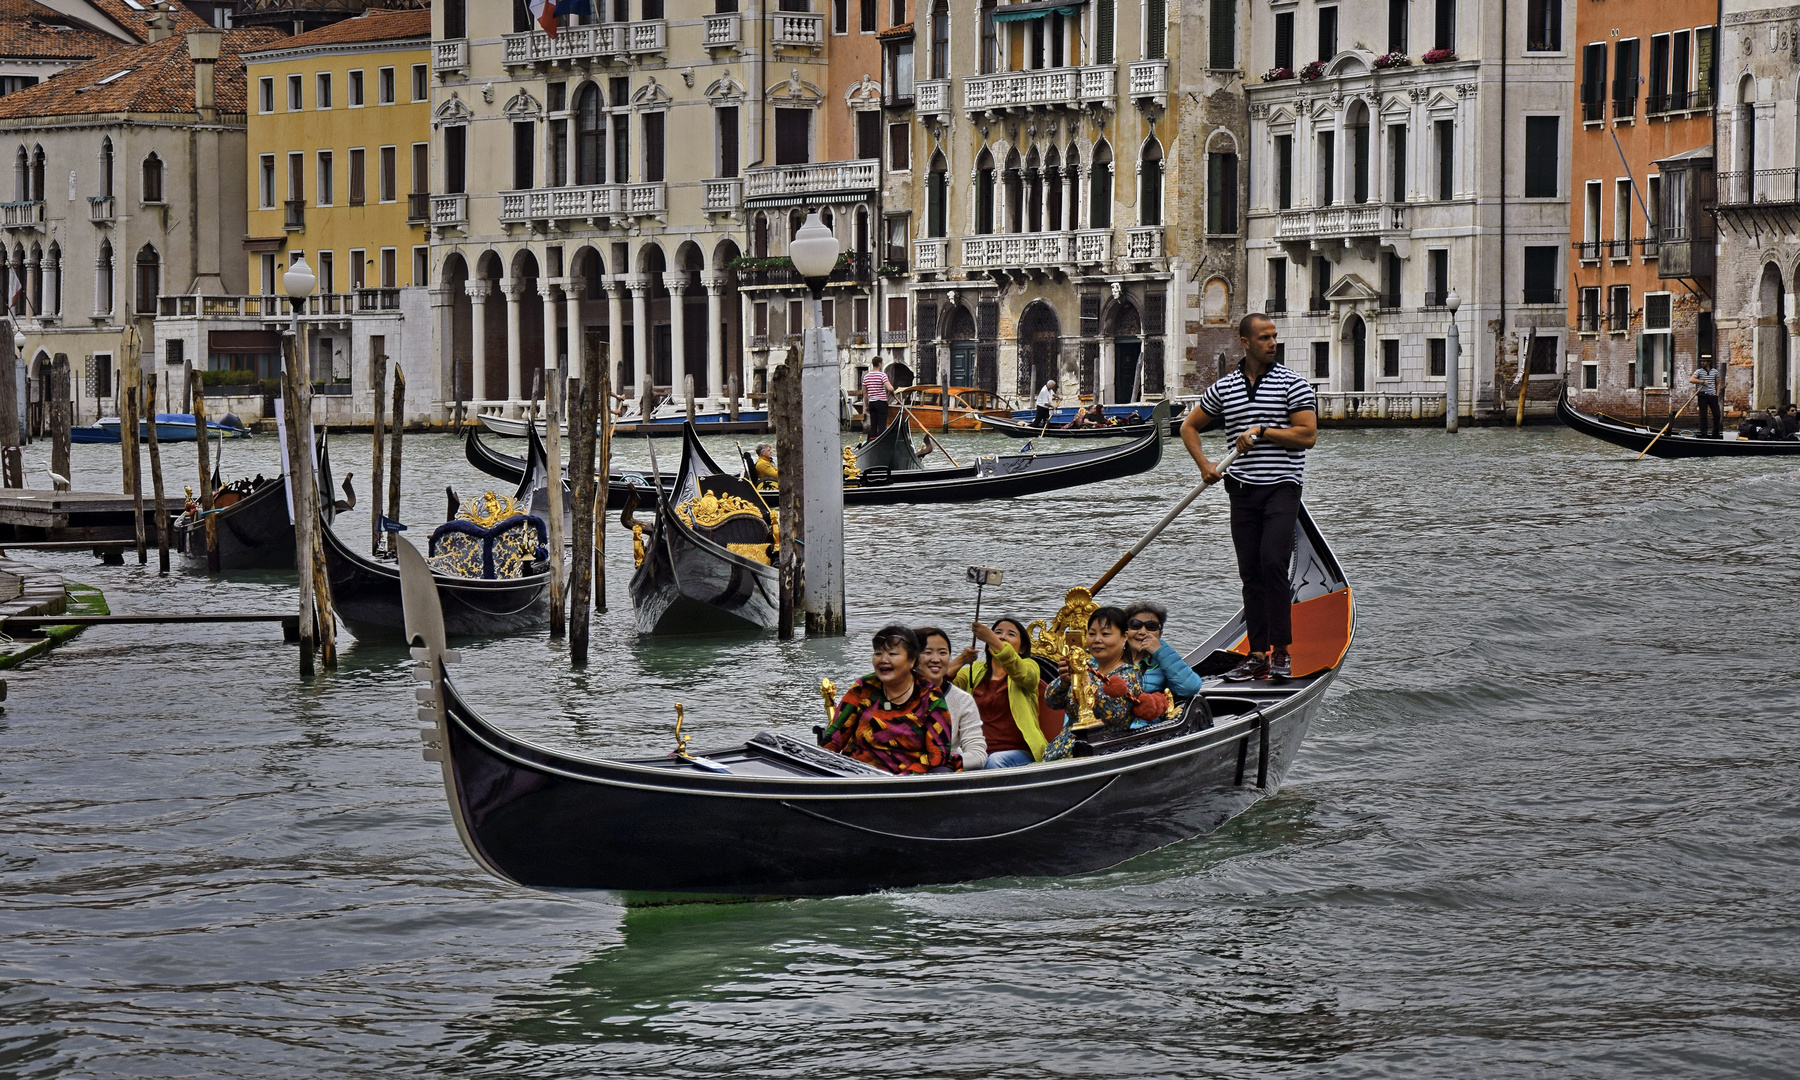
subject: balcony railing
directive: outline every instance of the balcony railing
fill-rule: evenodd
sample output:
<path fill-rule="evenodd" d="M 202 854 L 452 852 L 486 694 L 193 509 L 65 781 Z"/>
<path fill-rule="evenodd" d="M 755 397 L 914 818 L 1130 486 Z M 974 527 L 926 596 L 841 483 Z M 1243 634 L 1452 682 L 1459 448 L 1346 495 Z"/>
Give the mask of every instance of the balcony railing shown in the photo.
<path fill-rule="evenodd" d="M 816 52 L 822 48 L 824 40 L 824 15 L 819 13 L 789 12 L 779 11 L 772 14 L 771 45 L 775 48 L 805 48 Z"/>
<path fill-rule="evenodd" d="M 922 119 L 934 116 L 947 118 L 950 107 L 950 84 L 947 79 L 925 82 L 916 82 L 914 86 L 914 103 L 915 113 Z"/>
<path fill-rule="evenodd" d="M 1522 303 L 1529 305 L 1536 305 L 1559 304 L 1563 302 L 1561 289 L 1528 286 L 1523 289 Z"/>
<path fill-rule="evenodd" d="M 1444 290 L 1429 290 L 1424 293 L 1423 306 L 1424 310 L 1442 309 L 1447 308 L 1447 302 L 1448 292 Z"/>
<path fill-rule="evenodd" d="M 1129 96 L 1134 99 L 1161 96 L 1167 94 L 1168 70 L 1169 63 L 1166 59 L 1132 63 L 1128 70 L 1128 88 Z"/>
<path fill-rule="evenodd" d="M 1595 311 L 1585 311 L 1578 314 L 1577 330 L 1581 333 L 1597 333 L 1600 319 L 1599 313 Z"/>
<path fill-rule="evenodd" d="M 709 49 L 735 47 L 741 45 L 742 35 L 741 15 L 734 13 L 709 15 L 705 17 L 703 39 L 703 47 Z"/>
<path fill-rule="evenodd" d="M 570 61 L 665 52 L 667 48 L 667 22 L 662 20 L 562 28 L 554 41 L 542 31 L 504 35 L 502 61 L 510 67 L 554 61 Z"/>
<path fill-rule="evenodd" d="M 736 178 L 705 181 L 703 187 L 703 213 L 733 213 L 741 209 L 743 203 L 744 181 Z"/>
<path fill-rule="evenodd" d="M 306 202 L 302 199 L 285 200 L 284 229 L 290 231 L 298 231 L 305 229 L 305 216 Z"/>
<path fill-rule="evenodd" d="M 1113 235 L 1110 229 L 1081 230 L 1075 233 L 1074 258 L 1078 266 L 1110 266 L 1113 258 Z"/>
<path fill-rule="evenodd" d="M 947 269 L 947 258 L 948 240 L 944 238 L 914 238 L 913 243 L 913 257 L 914 269 L 921 272 L 941 272 Z"/>
<path fill-rule="evenodd" d="M 1429 419 L 1444 416 L 1446 409 L 1445 394 L 1438 393 L 1327 392 L 1316 392 L 1319 417 L 1337 421 L 1374 420 L 1396 421 Z"/>
<path fill-rule="evenodd" d="M 500 221 L 505 224 L 619 216 L 648 216 L 663 213 L 666 209 L 666 183 L 632 185 L 600 185 L 542 189 L 501 194 Z"/>
<path fill-rule="evenodd" d="M 1643 258 L 1647 260 L 1658 258 L 1660 253 L 1660 239 L 1655 235 L 1649 235 L 1638 239 L 1636 243 L 1641 247 Z"/>
<path fill-rule="evenodd" d="M 1008 269 L 1021 270 L 1039 267 L 1071 265 L 1073 259 L 1074 239 L 1072 234 L 1065 232 L 991 235 L 964 237 L 962 241 L 962 266 L 967 269 Z"/>
<path fill-rule="evenodd" d="M 1646 98 L 1646 115 L 1661 114 L 1709 109 L 1712 103 L 1712 93 L 1707 90 L 1688 90 L 1682 91 L 1650 94 Z"/>
<path fill-rule="evenodd" d="M 1717 176 L 1718 206 L 1745 206 L 1755 204 L 1792 204 L 1800 201 L 1800 168 L 1720 172 Z"/>
<path fill-rule="evenodd" d="M 1601 257 L 1603 242 L 1597 239 L 1593 240 L 1576 241 L 1571 243 L 1571 249 L 1576 253 L 1577 261 L 1598 261 Z"/>
<path fill-rule="evenodd" d="M 407 194 L 408 204 L 408 224 L 421 224 L 429 220 L 431 209 L 432 196 L 428 193 L 416 192 Z"/>
<path fill-rule="evenodd" d="M 168 317 L 193 317 L 199 315 L 254 317 L 266 314 L 284 314 L 283 306 L 276 296 L 259 296 L 186 294 L 182 295 L 161 295 L 158 299 L 158 315 Z"/>
<path fill-rule="evenodd" d="M 1266 299 L 1261 309 L 1261 313 L 1273 316 L 1285 316 L 1288 309 L 1286 297 Z"/>
<path fill-rule="evenodd" d="M 964 109 L 968 111 L 1002 111 L 1054 107 L 1111 106 L 1116 96 L 1117 68 L 1112 66 L 1083 68 L 1068 67 L 1004 73 L 966 78 L 963 83 Z"/>
<path fill-rule="evenodd" d="M 744 186 L 746 196 L 752 198 L 768 196 L 799 195 L 830 191 L 874 191 L 877 180 L 877 161 L 872 159 L 844 162 L 827 162 L 799 165 L 760 167 L 746 171 Z"/>
<path fill-rule="evenodd" d="M 437 41 L 432 47 L 432 64 L 434 72 L 447 72 L 460 70 L 466 68 L 468 63 L 468 43 L 466 39 Z"/>
<path fill-rule="evenodd" d="M 431 225 L 440 228 L 454 228 L 466 226 L 468 222 L 468 197 L 464 192 L 455 194 L 435 195 L 431 196 Z"/>
<path fill-rule="evenodd" d="M 42 200 L 31 200 L 0 203 L 0 226 L 10 229 L 27 229 L 39 227 L 44 222 L 44 204 Z"/>
<path fill-rule="evenodd" d="M 1612 103 L 1613 107 L 1612 111 L 1615 119 L 1635 119 L 1637 101 L 1635 96 L 1624 98 L 1614 98 Z"/>
<path fill-rule="evenodd" d="M 115 218 L 115 197 L 111 195 L 87 197 L 90 209 L 90 221 L 97 223 L 110 223 Z"/>
<path fill-rule="evenodd" d="M 356 303 L 356 310 L 360 312 L 389 311 L 397 311 L 400 307 L 400 289 L 392 287 L 364 288 L 355 291 Z"/>
<path fill-rule="evenodd" d="M 1629 309 L 1621 307 L 1610 307 L 1607 313 L 1607 329 L 1611 332 L 1626 332 L 1629 328 Z"/>
<path fill-rule="evenodd" d="M 1309 210 L 1280 211 L 1277 236 L 1285 240 L 1304 240 L 1362 235 L 1375 235 L 1406 230 L 1406 207 L 1402 204 L 1360 204 Z"/>
<path fill-rule="evenodd" d="M 1161 258 L 1165 255 L 1164 244 L 1164 227 L 1158 226 L 1133 227 L 1127 229 L 1127 259 L 1131 261 L 1147 261 Z"/>
<path fill-rule="evenodd" d="M 1605 242 L 1608 258 L 1612 260 L 1629 260 L 1631 243 L 1629 239 L 1616 239 Z"/>
<path fill-rule="evenodd" d="M 839 263 L 826 280 L 828 285 L 866 285 L 873 281 L 874 260 L 871 252 L 848 251 L 842 254 Z M 791 289 L 804 287 L 807 281 L 790 265 L 764 269 L 739 271 L 739 286 L 755 289 Z"/>
<path fill-rule="evenodd" d="M 1603 122 L 1605 118 L 1605 100 L 1581 102 L 1583 123 L 1594 122 Z"/>

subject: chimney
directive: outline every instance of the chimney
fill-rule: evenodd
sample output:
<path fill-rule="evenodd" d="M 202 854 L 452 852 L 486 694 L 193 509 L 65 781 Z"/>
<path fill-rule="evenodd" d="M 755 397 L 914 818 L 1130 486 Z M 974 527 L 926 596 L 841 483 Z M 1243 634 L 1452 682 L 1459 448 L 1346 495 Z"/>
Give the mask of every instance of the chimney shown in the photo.
<path fill-rule="evenodd" d="M 159 0 L 155 5 L 155 13 L 147 20 L 150 28 L 149 35 L 149 42 L 157 42 L 163 40 L 172 35 L 175 24 L 175 20 L 169 10 L 167 0 Z"/>
<path fill-rule="evenodd" d="M 190 30 L 186 36 L 188 51 L 194 66 L 195 108 L 203 118 L 211 118 L 216 115 L 214 80 L 216 62 L 220 55 L 223 32 L 212 28 Z"/>

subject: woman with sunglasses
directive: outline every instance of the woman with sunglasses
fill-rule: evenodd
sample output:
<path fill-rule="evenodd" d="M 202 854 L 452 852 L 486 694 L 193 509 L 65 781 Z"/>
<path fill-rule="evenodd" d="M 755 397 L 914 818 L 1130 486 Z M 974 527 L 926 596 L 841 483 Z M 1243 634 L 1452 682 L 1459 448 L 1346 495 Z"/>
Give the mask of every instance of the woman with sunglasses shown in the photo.
<path fill-rule="evenodd" d="M 951 657 L 951 642 L 947 631 L 937 627 L 915 627 L 913 631 L 921 645 L 915 672 L 944 695 L 951 721 L 952 745 L 959 756 L 964 770 L 971 771 L 983 768 L 988 755 L 982 721 L 976 701 L 968 691 L 954 684 L 949 668 Z"/>
<path fill-rule="evenodd" d="M 1168 697 L 1162 692 L 1145 692 L 1142 683 L 1142 670 L 1128 654 L 1126 615 L 1120 608 L 1101 607 L 1089 617 L 1085 644 L 1089 685 L 1093 692 L 1092 713 L 1109 732 L 1123 732 L 1134 726 L 1134 720 L 1151 720 L 1167 709 Z M 1046 694 L 1048 705 L 1075 713 L 1079 703 L 1072 700 L 1073 681 L 1067 660 L 1059 661 L 1059 675 Z M 1072 745 L 1072 722 L 1046 750 L 1045 760 L 1057 760 L 1068 756 Z"/>
<path fill-rule="evenodd" d="M 950 718 L 944 697 L 930 682 L 913 674 L 920 651 L 918 637 L 908 628 L 897 624 L 885 627 L 873 636 L 872 671 L 846 690 L 831 721 L 818 738 L 821 746 L 897 775 L 955 771 L 962 766 L 954 751 Z"/>
<path fill-rule="evenodd" d="M 973 633 L 984 644 L 987 659 L 976 662 L 973 645 L 958 656 L 954 682 L 974 697 L 980 717 L 986 752 L 985 769 L 1023 766 L 1043 760 L 1046 739 L 1039 722 L 1040 667 L 1030 655 L 1030 646 L 1023 621 L 1005 616 L 989 626 L 973 624 Z"/>
<path fill-rule="evenodd" d="M 1142 672 L 1142 684 L 1145 691 L 1153 692 L 1166 690 L 1180 698 L 1190 697 L 1202 690 L 1202 680 L 1186 662 L 1178 650 L 1162 642 L 1162 631 L 1166 623 L 1166 609 L 1161 605 L 1146 601 L 1140 601 L 1125 608 L 1128 642 Z"/>

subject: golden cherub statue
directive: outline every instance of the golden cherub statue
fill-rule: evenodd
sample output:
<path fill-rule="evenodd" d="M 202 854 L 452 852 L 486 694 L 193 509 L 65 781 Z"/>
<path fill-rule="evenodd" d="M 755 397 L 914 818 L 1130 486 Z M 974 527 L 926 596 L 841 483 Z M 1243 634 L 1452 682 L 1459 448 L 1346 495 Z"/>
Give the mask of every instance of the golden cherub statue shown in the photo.
<path fill-rule="evenodd" d="M 1102 723 L 1093 715 L 1094 688 L 1090 682 L 1087 665 L 1089 656 L 1084 646 L 1088 620 L 1099 606 L 1094 600 L 1090 588 L 1077 585 L 1068 591 L 1063 605 L 1047 626 L 1042 620 L 1035 621 L 1027 628 L 1032 640 L 1032 654 L 1067 663 L 1070 674 L 1070 712 L 1075 713 L 1074 729 L 1094 728 Z"/>

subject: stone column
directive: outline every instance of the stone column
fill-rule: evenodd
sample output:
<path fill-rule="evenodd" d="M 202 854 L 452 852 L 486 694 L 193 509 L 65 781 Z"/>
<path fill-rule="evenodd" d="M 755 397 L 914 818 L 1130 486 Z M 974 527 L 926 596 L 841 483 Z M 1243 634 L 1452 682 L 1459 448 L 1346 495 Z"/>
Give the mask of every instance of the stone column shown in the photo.
<path fill-rule="evenodd" d="M 522 401 L 522 347 L 521 304 L 524 288 L 523 279 L 499 278 L 499 284 L 506 298 L 507 310 L 507 397 L 509 408 Z"/>
<path fill-rule="evenodd" d="M 608 362 L 612 387 L 615 392 L 621 391 L 623 383 L 623 371 L 614 370 L 612 366 L 623 357 L 623 306 L 627 278 L 622 275 L 613 275 L 608 280 L 607 296 L 608 302 Z"/>
<path fill-rule="evenodd" d="M 549 391 L 549 382 L 560 366 L 559 361 L 558 305 L 556 291 L 564 279 L 544 277 L 537 280 L 543 304 L 544 327 L 543 332 L 543 360 L 545 389 Z"/>
<path fill-rule="evenodd" d="M 724 406 L 727 401 L 727 389 L 724 382 L 723 365 L 724 334 L 722 328 L 724 275 L 719 273 L 702 274 L 702 284 L 707 293 L 707 385 L 709 396 Z"/>
<path fill-rule="evenodd" d="M 434 333 L 437 341 L 441 343 L 438 357 L 437 390 L 428 400 L 428 409 L 430 400 L 453 402 L 456 395 L 453 391 L 454 373 L 457 362 L 454 337 L 454 304 L 458 291 L 451 286 L 435 285 L 428 287 L 433 314 Z M 466 395 L 468 387 L 455 387 L 456 391 Z"/>
<path fill-rule="evenodd" d="M 651 287 L 650 279 L 645 275 L 629 275 L 626 283 L 632 294 L 633 305 L 634 391 L 639 401 L 646 401 L 652 389 L 649 349 L 649 294 Z M 641 419 L 646 422 L 651 418 L 646 415 Z"/>
<path fill-rule="evenodd" d="M 472 401 L 481 401 L 487 398 L 486 373 L 486 324 L 485 301 L 491 290 L 490 279 L 478 278 L 469 279 L 465 284 L 465 289 L 471 301 L 471 324 L 472 332 L 471 351 L 472 373 L 469 396 Z"/>
<path fill-rule="evenodd" d="M 688 284 L 687 273 L 683 271 L 664 272 L 663 280 L 670 297 L 672 363 L 671 368 L 671 397 L 685 399 L 685 377 L 687 373 L 685 341 L 685 325 L 684 294 Z"/>
<path fill-rule="evenodd" d="M 568 358 L 566 377 L 580 372 L 584 348 L 584 336 L 582 324 L 582 302 L 585 296 L 585 282 L 582 278 L 571 277 L 563 279 L 562 284 L 566 304 L 565 311 L 567 326 L 567 341 L 566 345 Z"/>

